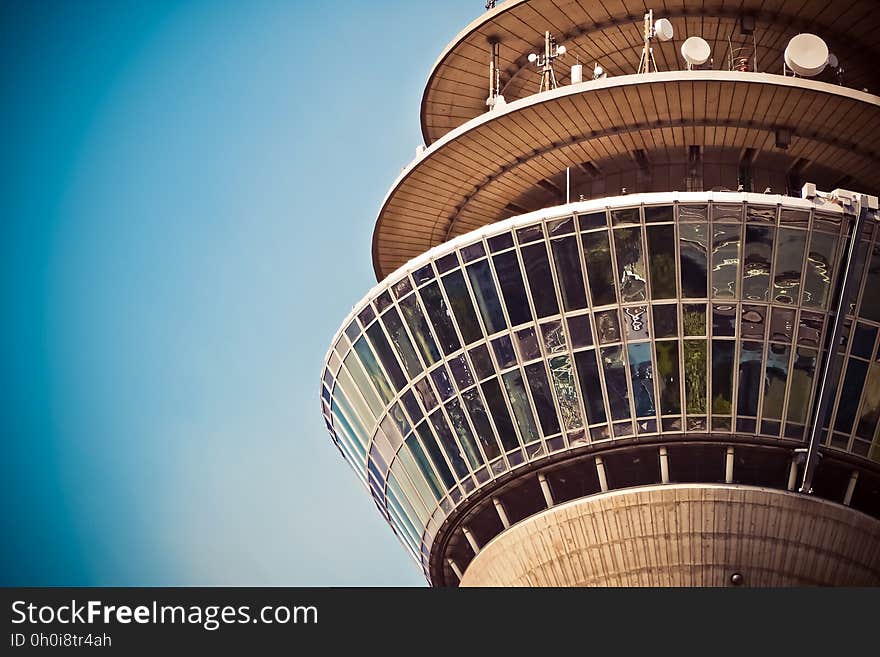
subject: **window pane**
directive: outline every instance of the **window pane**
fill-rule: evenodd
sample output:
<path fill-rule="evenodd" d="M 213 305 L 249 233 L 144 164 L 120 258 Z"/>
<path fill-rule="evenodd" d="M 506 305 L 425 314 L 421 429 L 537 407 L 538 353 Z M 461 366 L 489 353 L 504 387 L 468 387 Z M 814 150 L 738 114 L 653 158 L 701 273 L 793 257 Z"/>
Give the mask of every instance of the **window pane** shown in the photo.
<path fill-rule="evenodd" d="M 426 451 L 434 465 L 436 471 L 439 475 L 442 481 L 444 490 L 454 486 L 455 480 L 431 431 L 427 422 L 423 422 L 416 427 L 416 431 L 419 435 Z M 406 443 L 410 446 L 410 440 Z"/>
<path fill-rule="evenodd" d="M 549 364 L 552 379 L 554 385 L 564 427 L 568 431 L 584 427 L 579 407 L 571 361 L 567 356 L 558 356 L 550 359 Z"/>
<path fill-rule="evenodd" d="M 499 297 L 492 278 L 488 260 L 483 260 L 467 267 L 467 272 L 480 313 L 487 330 L 490 334 L 503 330 L 506 326 Z"/>
<path fill-rule="evenodd" d="M 454 394 L 454 390 L 450 379 L 444 366 L 442 366 L 430 372 L 431 378 L 440 397 L 444 401 Z"/>
<path fill-rule="evenodd" d="M 650 343 L 628 344 L 628 352 L 636 417 L 644 417 L 651 416 L 656 414 L 654 399 L 653 370 L 651 355 Z"/>
<path fill-rule="evenodd" d="M 746 299 L 764 301 L 768 300 L 769 290 L 771 258 L 774 232 L 774 228 L 762 225 L 748 224 L 745 229 L 746 238 L 744 254 L 743 289 L 743 295 Z"/>
<path fill-rule="evenodd" d="M 391 307 L 382 317 L 381 320 L 384 324 L 391 338 L 393 344 L 411 379 L 423 371 L 410 338 L 407 334 L 400 316 L 396 308 Z"/>
<path fill-rule="evenodd" d="M 355 382 L 358 389 L 361 391 L 370 407 L 373 411 L 374 417 L 379 417 L 385 405 L 381 400 L 370 383 L 366 374 L 357 357 L 355 352 L 350 352 L 343 362 L 345 367 L 351 375 Z"/>
<path fill-rule="evenodd" d="M 573 349 L 590 346 L 592 345 L 592 332 L 590 324 L 589 316 L 585 315 L 571 317 L 567 320 L 569 335 Z"/>
<path fill-rule="evenodd" d="M 712 298 L 736 298 L 737 273 L 739 261 L 740 225 L 736 224 L 720 224 L 712 223 L 713 234 L 712 251 Z"/>
<path fill-rule="evenodd" d="M 863 388 L 868 367 L 868 363 L 854 359 L 850 359 L 847 366 L 846 372 L 841 389 L 841 394 L 834 426 L 834 430 L 849 434 L 852 428 Z"/>
<path fill-rule="evenodd" d="M 791 380 L 787 414 L 788 421 L 802 424 L 806 422 L 809 408 L 811 404 L 811 388 L 817 365 L 817 350 L 810 348 L 798 346 L 791 372 Z"/>
<path fill-rule="evenodd" d="M 510 251 L 493 257 L 493 261 L 510 320 L 512 325 L 522 324 L 532 319 L 526 295 L 519 263 L 515 251 Z"/>
<path fill-rule="evenodd" d="M 679 379 L 679 341 L 656 342 L 658 381 L 661 413 L 665 415 L 670 414 L 679 414 L 681 410 Z"/>
<path fill-rule="evenodd" d="M 678 328 L 677 305 L 658 305 L 653 307 L 654 330 L 656 338 L 670 337 L 674 337 L 678 335 Z"/>
<path fill-rule="evenodd" d="M 613 421 L 630 418 L 629 397 L 627 382 L 628 377 L 621 346 L 602 348 L 601 353 L 610 409 Z"/>
<path fill-rule="evenodd" d="M 475 470 L 485 463 L 484 462 L 475 443 L 473 435 L 464 413 L 463 409 L 457 400 L 455 399 L 449 401 L 446 407 L 450 420 L 462 446 L 466 457 L 471 469 Z"/>
<path fill-rule="evenodd" d="M 388 382 L 384 374 L 380 368 L 372 350 L 367 342 L 366 337 L 362 336 L 353 345 L 368 375 L 373 382 L 377 391 L 385 403 L 389 403 L 394 395 Z"/>
<path fill-rule="evenodd" d="M 835 261 L 835 253 L 838 241 L 838 236 L 819 232 L 812 232 L 804 279 L 804 286 L 802 304 L 808 307 L 825 308 L 827 304 L 829 295 L 831 278 Z"/>
<path fill-rule="evenodd" d="M 484 337 L 478 322 L 462 272 L 458 270 L 443 277 L 442 281 L 463 339 L 467 345 Z"/>
<path fill-rule="evenodd" d="M 464 461 L 464 456 L 453 435 L 442 413 L 438 409 L 430 416 L 430 420 L 436 434 L 456 474 L 459 479 L 468 474 L 468 469 Z"/>
<path fill-rule="evenodd" d="M 619 323 L 616 309 L 599 312 L 595 315 L 598 335 L 600 343 L 605 344 L 618 341 L 621 339 Z"/>
<path fill-rule="evenodd" d="M 523 381 L 519 370 L 513 370 L 503 375 L 504 385 L 524 443 L 527 445 L 540 439 Z"/>
<path fill-rule="evenodd" d="M 875 436 L 880 418 L 880 362 L 871 364 L 865 387 L 864 398 L 860 415 L 856 430 L 856 434 L 863 439 L 870 440 Z"/>
<path fill-rule="evenodd" d="M 561 289 L 564 308 L 569 311 L 586 308 L 587 304 L 586 295 L 576 237 L 572 236 L 550 242 L 557 275 Z"/>
<path fill-rule="evenodd" d="M 525 367 L 526 374 L 532 396 L 537 411 L 543 434 L 547 436 L 559 433 L 560 429 L 558 419 L 543 362 L 537 362 Z"/>
<path fill-rule="evenodd" d="M 707 353 L 706 340 L 685 340 L 684 346 L 685 393 L 686 397 L 687 413 L 701 415 L 706 413 Z"/>
<path fill-rule="evenodd" d="M 732 388 L 734 341 L 712 340 L 712 414 L 728 415 L 732 414 Z"/>
<path fill-rule="evenodd" d="M 594 306 L 600 306 L 610 304 L 616 301 L 614 277 L 610 254 L 608 236 L 606 230 L 592 233 L 586 233 L 582 235 L 585 262 L 587 271 L 592 301 Z"/>
<path fill-rule="evenodd" d="M 484 379 L 496 372 L 487 348 L 485 345 L 478 345 L 469 351 L 469 352 L 476 374 L 479 379 Z"/>
<path fill-rule="evenodd" d="M 643 301 L 647 299 L 645 282 L 646 276 L 644 259 L 642 248 L 640 226 L 615 230 L 614 234 L 617 268 L 620 283 L 619 290 L 622 302 L 633 301 Z"/>
<path fill-rule="evenodd" d="M 463 390 L 473 385 L 474 379 L 464 354 L 461 354 L 449 360 L 449 364 L 455 383 L 459 390 Z"/>
<path fill-rule="evenodd" d="M 522 254 L 524 267 L 532 294 L 532 298 L 538 318 L 541 318 L 559 313 L 558 305 L 556 300 L 555 289 L 546 250 L 545 243 L 540 243 L 522 247 Z"/>
<path fill-rule="evenodd" d="M 513 366 L 516 362 L 516 358 L 514 354 L 512 343 L 508 335 L 502 335 L 492 341 L 493 350 L 500 368 L 503 369 Z"/>
<path fill-rule="evenodd" d="M 684 336 L 693 336 L 697 337 L 706 335 L 706 304 L 684 304 L 682 308 L 683 312 L 684 332 Z"/>
<path fill-rule="evenodd" d="M 566 350 L 566 343 L 564 331 L 560 320 L 556 320 L 542 324 L 540 328 L 543 342 L 547 354 L 555 354 Z"/>
<path fill-rule="evenodd" d="M 516 448 L 519 444 L 515 430 L 508 410 L 503 398 L 499 384 L 497 379 L 491 379 L 481 384 L 481 387 L 500 439 L 506 451 Z"/>
<path fill-rule="evenodd" d="M 880 323 L 880 244 L 875 244 L 872 250 L 872 255 L 869 266 L 861 307 L 859 314 L 862 318 Z"/>
<path fill-rule="evenodd" d="M 439 501 L 445 491 L 422 448 L 414 433 L 406 442 L 406 448 L 399 451 L 399 457 L 407 465 L 406 470 L 409 474 L 426 504 Z M 408 455 L 411 463 L 406 463 Z M 420 472 L 423 477 L 418 477 Z M 425 427 L 424 422 L 421 426 Z"/>
<path fill-rule="evenodd" d="M 647 234 L 651 281 L 651 291 L 652 299 L 667 299 L 676 297 L 676 278 L 675 235 L 674 226 L 670 225 L 652 226 L 647 228 Z"/>
<path fill-rule="evenodd" d="M 781 303 L 797 303 L 800 293 L 800 289 L 806 233 L 800 230 L 781 228 L 778 234 L 778 241 L 774 279 L 774 301 Z"/>
<path fill-rule="evenodd" d="M 489 421 L 487 413 L 478 393 L 475 387 L 461 394 L 480 443 L 488 459 L 492 460 L 501 454 Z"/>
<path fill-rule="evenodd" d="M 695 223 L 693 224 L 680 224 L 679 229 L 680 257 L 682 296 L 686 298 L 707 298 L 707 254 L 708 250 L 707 227 L 706 223 Z"/>
<path fill-rule="evenodd" d="M 741 345 L 739 368 L 737 414 L 748 416 L 757 416 L 758 403 L 760 391 L 762 386 L 762 356 L 763 346 L 761 342 L 743 341 Z"/>
<path fill-rule="evenodd" d="M 528 327 L 516 332 L 516 338 L 518 351 L 522 361 L 528 361 L 540 357 L 541 353 L 536 334 L 534 328 Z"/>
<path fill-rule="evenodd" d="M 581 393 L 589 424 L 605 423 L 606 419 L 605 410 L 599 378 L 599 371 L 595 351 L 591 350 L 575 353 L 575 360 Z"/>
<path fill-rule="evenodd" d="M 400 301 L 400 303 L 404 318 L 409 328 L 416 345 L 427 367 L 439 361 L 440 355 L 423 313 L 415 295 L 411 295 Z"/>
<path fill-rule="evenodd" d="M 427 314 L 436 332 L 437 337 L 444 354 L 448 355 L 462 347 L 454 328 L 450 314 L 436 281 L 418 290 Z"/>

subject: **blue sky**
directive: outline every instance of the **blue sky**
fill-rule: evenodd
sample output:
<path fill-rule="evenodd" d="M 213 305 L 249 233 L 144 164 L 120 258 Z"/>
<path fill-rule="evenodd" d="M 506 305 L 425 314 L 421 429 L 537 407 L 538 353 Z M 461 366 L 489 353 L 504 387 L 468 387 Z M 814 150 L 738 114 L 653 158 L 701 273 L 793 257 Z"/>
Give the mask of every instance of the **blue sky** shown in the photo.
<path fill-rule="evenodd" d="M 173 2 L 8 0 L 0 5 L 0 113 L 0 257 L 3 318 L 0 418 L 3 452 L 0 460 L 2 585 L 424 585 L 424 581 L 328 439 L 321 419 L 317 393 L 322 359 L 337 325 L 374 282 L 370 258 L 372 221 L 389 186 L 421 141 L 418 113 L 423 83 L 444 45 L 484 9 L 482 0 L 301 2 L 277 0 Z"/>

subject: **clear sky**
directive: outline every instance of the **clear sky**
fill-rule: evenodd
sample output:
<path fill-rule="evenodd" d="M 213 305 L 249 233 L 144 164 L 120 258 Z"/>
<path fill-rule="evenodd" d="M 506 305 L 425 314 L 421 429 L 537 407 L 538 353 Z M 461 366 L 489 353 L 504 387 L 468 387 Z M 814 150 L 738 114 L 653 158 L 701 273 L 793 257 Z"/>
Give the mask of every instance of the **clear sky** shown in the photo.
<path fill-rule="evenodd" d="M 380 201 L 421 140 L 417 113 L 424 81 L 443 46 L 484 9 L 482 0 L 305 2 L 293 0 L 180 1 L 6 0 L 0 4 L 0 253 L 2 308 L 0 431 L 4 450 L 0 459 L 2 585 L 425 585 L 423 579 L 329 440 L 321 419 L 318 392 L 322 358 L 341 320 L 374 283 L 369 242 Z"/>

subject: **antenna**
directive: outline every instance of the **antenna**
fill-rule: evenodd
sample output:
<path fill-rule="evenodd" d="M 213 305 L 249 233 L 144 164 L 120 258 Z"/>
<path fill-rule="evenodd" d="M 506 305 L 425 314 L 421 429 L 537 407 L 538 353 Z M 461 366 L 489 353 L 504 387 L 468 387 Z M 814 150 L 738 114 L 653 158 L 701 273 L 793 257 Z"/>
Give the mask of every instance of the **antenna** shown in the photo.
<path fill-rule="evenodd" d="M 826 44 L 820 37 L 807 33 L 801 33 L 792 38 L 789 42 L 784 52 L 784 73 L 786 68 L 798 75 L 806 77 L 813 77 L 820 74 L 829 62 L 830 55 Z"/>
<path fill-rule="evenodd" d="M 505 99 L 500 93 L 500 69 L 498 65 L 499 51 L 500 45 L 497 40 L 493 39 L 489 41 L 490 47 L 489 86 L 489 94 L 486 101 L 489 110 L 506 105 Z"/>
<path fill-rule="evenodd" d="M 687 64 L 688 70 L 692 70 L 694 66 L 700 66 L 704 64 L 708 61 L 711 55 L 711 48 L 707 41 L 697 36 L 692 36 L 685 40 L 681 48 L 681 53 Z"/>
<path fill-rule="evenodd" d="M 528 61 L 534 64 L 541 69 L 541 80 L 539 88 L 539 93 L 543 91 L 557 88 L 558 85 L 553 67 L 553 61 L 557 58 L 563 56 L 566 52 L 566 47 L 563 45 L 557 45 L 555 39 L 549 31 L 545 31 L 544 50 L 543 56 L 532 52 L 528 56 Z"/>
<path fill-rule="evenodd" d="M 637 73 L 650 73 L 652 65 L 655 72 L 658 70 L 653 53 L 652 41 L 655 36 L 661 41 L 668 41 L 672 39 L 674 35 L 674 30 L 670 21 L 665 18 L 658 19 L 655 24 L 653 14 L 653 10 L 649 10 L 644 16 L 643 41 L 643 48 L 638 67 Z"/>

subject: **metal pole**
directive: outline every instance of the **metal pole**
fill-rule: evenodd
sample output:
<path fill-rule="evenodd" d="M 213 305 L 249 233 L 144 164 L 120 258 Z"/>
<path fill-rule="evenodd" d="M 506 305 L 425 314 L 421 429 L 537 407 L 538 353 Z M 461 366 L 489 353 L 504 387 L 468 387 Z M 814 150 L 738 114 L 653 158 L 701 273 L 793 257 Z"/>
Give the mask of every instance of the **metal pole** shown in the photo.
<path fill-rule="evenodd" d="M 836 382 L 838 375 L 835 356 L 837 347 L 840 342 L 850 291 L 853 284 L 853 273 L 856 252 L 863 227 L 868 215 L 868 204 L 861 194 L 858 198 L 858 210 L 850 239 L 845 262 L 842 268 L 842 281 L 839 287 L 839 294 L 833 327 L 828 344 L 828 351 L 819 385 L 819 395 L 810 432 L 809 441 L 801 486 L 798 492 L 805 493 L 812 493 L 812 481 L 818 461 L 822 429 L 827 418 L 830 404 L 836 393 Z"/>

